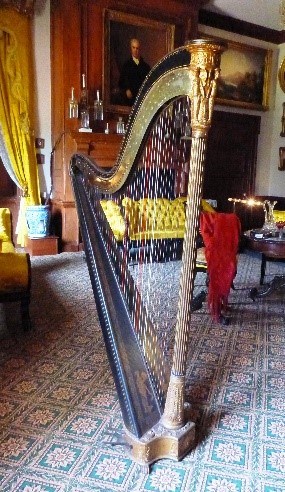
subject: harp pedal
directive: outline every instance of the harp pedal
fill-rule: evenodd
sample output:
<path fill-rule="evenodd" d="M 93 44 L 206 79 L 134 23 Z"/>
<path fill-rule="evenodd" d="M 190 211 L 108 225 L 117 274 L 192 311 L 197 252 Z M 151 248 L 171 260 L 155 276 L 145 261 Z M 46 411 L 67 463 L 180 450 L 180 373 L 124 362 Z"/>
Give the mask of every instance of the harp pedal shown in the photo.
<path fill-rule="evenodd" d="M 104 444 L 107 446 L 115 447 L 116 446 L 122 446 L 128 449 L 129 450 L 131 450 L 131 446 L 124 438 L 124 434 L 122 437 L 122 434 L 117 434 L 115 431 L 115 438 L 114 435 L 110 432 L 106 432 L 106 436 L 108 437 L 109 436 L 113 439 L 109 441 L 102 441 L 102 444 Z"/>

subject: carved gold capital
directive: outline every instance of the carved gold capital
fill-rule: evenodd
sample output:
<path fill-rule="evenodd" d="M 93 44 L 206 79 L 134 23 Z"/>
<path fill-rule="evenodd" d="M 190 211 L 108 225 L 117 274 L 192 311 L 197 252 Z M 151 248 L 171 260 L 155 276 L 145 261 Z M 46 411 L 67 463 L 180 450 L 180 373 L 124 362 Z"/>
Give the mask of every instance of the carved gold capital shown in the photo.
<path fill-rule="evenodd" d="M 214 103 L 214 99 L 217 89 L 217 82 L 220 72 L 220 67 L 221 55 L 226 48 L 226 44 L 210 40 L 196 40 L 187 46 L 191 54 L 190 68 L 191 86 L 189 95 L 191 102 L 191 123 L 193 136 L 200 137 L 205 137 L 209 129 L 213 111 Z"/>

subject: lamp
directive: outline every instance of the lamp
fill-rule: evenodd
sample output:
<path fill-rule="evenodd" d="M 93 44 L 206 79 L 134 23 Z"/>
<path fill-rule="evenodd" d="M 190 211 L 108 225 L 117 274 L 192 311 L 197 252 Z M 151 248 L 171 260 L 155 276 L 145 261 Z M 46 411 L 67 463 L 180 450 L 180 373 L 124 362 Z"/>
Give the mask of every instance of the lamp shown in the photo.
<path fill-rule="evenodd" d="M 260 201 L 253 199 L 255 198 L 246 198 L 242 199 L 236 198 L 231 198 L 231 197 L 227 199 L 229 202 L 233 202 L 234 206 L 234 212 L 235 210 L 235 204 L 237 203 L 241 203 L 246 205 L 250 207 L 263 205 L 265 203 Z"/>

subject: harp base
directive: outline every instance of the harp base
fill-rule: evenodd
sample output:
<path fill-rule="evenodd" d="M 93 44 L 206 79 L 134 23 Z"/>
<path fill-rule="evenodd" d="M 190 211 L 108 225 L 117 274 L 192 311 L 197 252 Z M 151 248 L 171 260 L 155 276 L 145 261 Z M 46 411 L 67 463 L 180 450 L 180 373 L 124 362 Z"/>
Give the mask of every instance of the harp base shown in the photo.
<path fill-rule="evenodd" d="M 178 461 L 182 459 L 194 446 L 195 438 L 195 425 L 192 421 L 188 421 L 184 426 L 176 430 L 170 430 L 164 427 L 160 420 L 150 431 L 149 431 L 139 439 L 134 436 L 126 430 L 126 440 L 130 446 L 131 450 L 130 453 L 132 459 L 142 465 L 149 465 L 160 459 L 166 458 Z"/>

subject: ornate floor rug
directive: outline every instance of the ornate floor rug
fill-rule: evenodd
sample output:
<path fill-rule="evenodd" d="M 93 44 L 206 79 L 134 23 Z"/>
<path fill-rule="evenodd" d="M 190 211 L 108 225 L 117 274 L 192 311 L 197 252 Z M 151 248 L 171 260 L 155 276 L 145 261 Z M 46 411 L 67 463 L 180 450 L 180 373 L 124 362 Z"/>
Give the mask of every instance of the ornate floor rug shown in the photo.
<path fill-rule="evenodd" d="M 230 326 L 218 325 L 211 320 L 206 306 L 192 315 L 191 338 L 187 376 L 187 395 L 192 404 L 197 433 L 196 448 L 179 463 L 164 459 L 152 465 L 149 471 L 132 461 L 121 441 L 122 422 L 118 402 L 103 343 L 87 268 L 82 253 L 64 253 L 59 255 L 32 258 L 32 290 L 31 313 L 34 329 L 28 334 L 22 334 L 18 309 L 11 304 L 0 311 L 0 490 L 4 492 L 16 491 L 35 492 L 132 492 L 285 492 L 285 295 L 281 292 L 275 292 L 266 298 L 253 301 L 248 297 L 249 289 L 259 284 L 260 258 L 249 254 L 240 254 L 235 288 L 230 295 Z M 152 284 L 156 288 L 155 295 L 150 295 L 149 307 L 159 318 L 165 311 L 165 306 L 175 305 L 173 284 L 177 281 L 177 272 L 167 270 L 159 263 L 153 271 Z M 270 280 L 276 273 L 285 274 L 285 264 L 270 262 L 268 266 L 266 279 Z M 170 308 L 170 314 L 163 321 L 166 330 L 174 323 Z M 196 281 L 196 291 L 204 287 L 203 274 Z"/>

